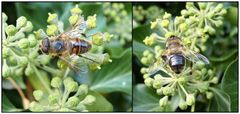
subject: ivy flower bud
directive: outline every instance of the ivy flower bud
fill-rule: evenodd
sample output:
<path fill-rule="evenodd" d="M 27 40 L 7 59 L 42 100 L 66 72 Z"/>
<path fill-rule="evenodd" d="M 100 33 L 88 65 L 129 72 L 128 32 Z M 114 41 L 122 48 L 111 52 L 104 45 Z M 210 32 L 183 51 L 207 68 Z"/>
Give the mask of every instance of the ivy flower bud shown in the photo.
<path fill-rule="evenodd" d="M 87 95 L 81 102 L 83 104 L 89 105 L 96 101 L 96 98 L 95 97 L 91 95 Z"/>
<path fill-rule="evenodd" d="M 43 92 L 40 90 L 35 90 L 33 93 L 34 98 L 38 101 L 43 97 Z"/>
<path fill-rule="evenodd" d="M 174 21 L 176 25 L 177 25 L 184 22 L 185 20 L 186 19 L 182 16 L 178 16 L 174 19 L 176 20 Z"/>
<path fill-rule="evenodd" d="M 161 89 L 157 89 L 156 92 L 158 95 L 163 95 L 163 88 L 159 88 Z"/>
<path fill-rule="evenodd" d="M 210 68 L 210 70 L 208 70 L 208 74 L 209 76 L 213 76 L 213 72 Z"/>
<path fill-rule="evenodd" d="M 8 25 L 10 26 L 7 26 L 5 30 L 7 35 L 10 36 L 14 36 L 17 32 L 17 28 L 13 25 Z"/>
<path fill-rule="evenodd" d="M 53 24 L 47 26 L 47 30 L 46 31 L 47 35 L 52 36 L 56 34 L 57 34 L 58 30 L 58 29 L 57 25 Z"/>
<path fill-rule="evenodd" d="M 104 35 L 104 39 L 106 42 L 110 42 L 112 37 L 114 36 L 110 34 L 111 33 L 105 32 Z"/>
<path fill-rule="evenodd" d="M 172 32 L 168 32 L 166 33 L 165 34 L 165 38 L 168 38 L 174 35 L 176 35 Z"/>
<path fill-rule="evenodd" d="M 149 74 L 144 74 L 143 77 L 144 79 L 149 78 Z"/>
<path fill-rule="evenodd" d="M 70 82 L 64 85 L 69 92 L 73 92 L 77 91 L 78 87 L 78 83 L 73 81 Z"/>
<path fill-rule="evenodd" d="M 167 106 L 168 102 L 168 96 L 164 96 L 164 97 L 160 99 L 159 103 L 160 107 L 164 107 Z"/>
<path fill-rule="evenodd" d="M 84 95 L 88 93 L 88 85 L 83 84 L 79 86 L 77 93 L 80 95 Z"/>
<path fill-rule="evenodd" d="M 29 21 L 27 21 L 26 26 L 22 28 L 23 31 L 28 33 L 32 31 L 33 30 L 33 26 L 31 22 Z"/>
<path fill-rule="evenodd" d="M 100 65 L 96 63 L 91 63 L 90 65 L 89 63 L 89 68 L 92 70 L 101 69 Z"/>
<path fill-rule="evenodd" d="M 72 26 L 76 24 L 78 22 L 79 16 L 77 15 L 74 15 L 70 16 L 68 20 L 69 20 L 69 22 Z"/>
<path fill-rule="evenodd" d="M 59 98 L 60 98 L 60 95 L 57 93 L 51 93 L 48 97 L 48 102 L 51 104 L 56 104 L 57 103 Z"/>
<path fill-rule="evenodd" d="M 2 68 L 2 76 L 5 78 L 9 77 L 11 73 L 11 70 L 5 61 Z"/>
<path fill-rule="evenodd" d="M 179 104 L 179 108 L 182 110 L 186 110 L 187 108 L 188 107 L 186 102 L 182 99 L 181 99 Z"/>
<path fill-rule="evenodd" d="M 34 101 L 30 103 L 29 106 L 29 110 L 32 111 L 36 112 L 40 112 L 44 111 L 43 107 L 38 103 Z"/>
<path fill-rule="evenodd" d="M 143 57 L 142 59 L 141 57 L 141 63 L 145 65 L 147 65 L 149 62 L 147 57 Z"/>
<path fill-rule="evenodd" d="M 24 38 L 23 38 L 19 40 L 18 45 L 20 48 L 24 49 L 28 48 L 29 44 L 29 43 L 28 39 Z"/>
<path fill-rule="evenodd" d="M 146 57 L 150 54 L 150 51 L 149 50 L 145 50 L 143 53 L 143 56 Z"/>
<path fill-rule="evenodd" d="M 205 32 L 207 32 L 212 35 L 216 33 L 215 29 L 210 26 L 205 26 L 204 31 Z"/>
<path fill-rule="evenodd" d="M 224 15 L 228 12 L 227 11 L 226 9 L 223 9 L 220 11 L 220 15 Z"/>
<path fill-rule="evenodd" d="M 186 16 L 190 15 L 189 14 L 189 12 L 188 11 L 184 9 L 184 10 L 181 11 L 181 15 Z"/>
<path fill-rule="evenodd" d="M 199 6 L 201 10 L 205 10 L 207 5 L 207 3 L 201 2 L 199 2 L 198 5 Z"/>
<path fill-rule="evenodd" d="M 153 83 L 153 87 L 157 89 L 161 88 L 161 80 L 154 80 Z"/>
<path fill-rule="evenodd" d="M 51 56 L 47 55 L 43 54 L 45 55 L 39 55 L 38 58 L 37 58 L 40 63 L 41 64 L 45 65 L 49 63 L 51 59 Z"/>
<path fill-rule="evenodd" d="M 188 94 L 186 97 L 186 101 L 187 105 L 191 106 L 192 105 L 195 103 L 195 98 L 193 94 Z"/>
<path fill-rule="evenodd" d="M 213 93 L 211 92 L 206 92 L 206 95 L 207 99 L 212 99 L 213 95 Z"/>
<path fill-rule="evenodd" d="M 205 68 L 204 67 L 201 71 L 204 76 L 207 72 L 207 69 Z"/>
<path fill-rule="evenodd" d="M 166 95 L 170 95 L 175 91 L 173 87 L 164 87 L 163 90 L 163 94 Z"/>
<path fill-rule="evenodd" d="M 179 27 L 181 31 L 186 31 L 188 28 L 186 23 L 181 23 Z"/>
<path fill-rule="evenodd" d="M 105 64 L 111 62 L 113 61 L 111 60 L 110 57 L 108 53 L 105 53 L 104 56 L 103 64 Z"/>
<path fill-rule="evenodd" d="M 25 56 L 21 57 L 20 57 L 18 61 L 18 64 L 23 67 L 25 67 L 28 63 L 29 62 L 27 58 L 28 57 L 23 57 Z"/>
<path fill-rule="evenodd" d="M 144 81 L 145 85 L 149 87 L 151 87 L 153 83 L 154 80 L 153 79 L 149 77 L 150 78 L 146 78 Z"/>
<path fill-rule="evenodd" d="M 23 76 L 23 68 L 19 68 L 15 70 L 14 69 L 14 74 L 16 77 L 20 77 Z"/>
<path fill-rule="evenodd" d="M 195 62 L 197 63 L 195 64 L 198 69 L 203 69 L 205 65 L 202 61 L 197 61 L 199 62 Z"/>
<path fill-rule="evenodd" d="M 97 45 L 99 45 L 97 46 L 102 45 L 103 41 L 103 37 L 102 33 L 97 33 L 92 36 L 92 40 L 93 44 Z"/>
<path fill-rule="evenodd" d="M 25 38 L 25 34 L 22 32 L 20 31 L 16 33 L 14 39 L 20 39 Z"/>
<path fill-rule="evenodd" d="M 79 15 L 83 12 L 82 11 L 79 7 L 78 9 L 78 5 L 76 5 L 74 9 L 73 7 L 71 10 L 71 14 L 74 15 Z"/>
<path fill-rule="evenodd" d="M 31 33 L 28 37 L 29 45 L 31 48 L 36 46 L 37 45 L 37 41 L 34 35 L 32 34 Z"/>
<path fill-rule="evenodd" d="M 51 81 L 51 86 L 55 88 L 60 88 L 61 84 L 62 84 L 62 80 L 58 77 L 54 77 Z"/>
<path fill-rule="evenodd" d="M 168 20 L 165 19 L 161 21 L 161 26 L 163 27 L 167 27 L 169 24 L 169 20 Z"/>
<path fill-rule="evenodd" d="M 56 13 L 50 14 L 52 13 L 48 13 L 49 16 L 48 17 L 47 22 L 51 24 L 57 24 L 58 20 L 58 15 Z"/>
<path fill-rule="evenodd" d="M 147 73 L 147 68 L 141 68 L 140 72 L 143 74 Z"/>
<path fill-rule="evenodd" d="M 69 108 L 70 107 L 76 107 L 79 103 L 80 101 L 78 97 L 73 96 L 73 97 L 68 98 L 68 102 L 67 100 L 66 104 Z"/>
<path fill-rule="evenodd" d="M 63 81 L 65 87 L 68 83 L 73 82 L 75 81 L 71 78 L 69 77 L 67 77 L 67 79 L 66 77 Z"/>
<path fill-rule="evenodd" d="M 194 7 L 194 6 L 193 2 L 187 2 L 186 5 L 186 9 L 189 9 Z"/>
<path fill-rule="evenodd" d="M 151 24 L 150 28 L 153 29 L 157 26 L 157 21 L 155 21 L 151 22 L 153 21 L 150 22 Z"/>
<path fill-rule="evenodd" d="M 48 37 L 45 32 L 41 29 L 37 30 L 39 31 L 34 31 L 34 33 L 36 37 L 36 39 L 40 40 L 41 39 Z"/>
<path fill-rule="evenodd" d="M 25 70 L 25 74 L 26 76 L 30 76 L 34 74 L 34 72 L 30 64 L 29 63 Z"/>
<path fill-rule="evenodd" d="M 96 14 L 93 16 L 88 16 L 87 20 L 87 24 L 89 28 L 93 28 L 96 27 Z"/>
<path fill-rule="evenodd" d="M 211 19 L 216 15 L 214 13 L 216 12 L 209 12 L 208 14 L 207 12 L 207 16 L 210 20 Z"/>
<path fill-rule="evenodd" d="M 224 24 L 223 23 L 221 20 L 216 20 L 218 21 L 214 21 L 214 23 L 216 27 L 219 27 Z"/>
<path fill-rule="evenodd" d="M 26 17 L 23 16 L 19 17 L 16 21 L 16 25 L 17 29 L 19 29 L 25 26 L 26 26 L 27 22 L 27 21 Z"/>
<path fill-rule="evenodd" d="M 217 84 L 218 82 L 218 78 L 217 77 L 213 77 L 213 78 L 210 82 L 214 84 Z"/>
<path fill-rule="evenodd" d="M 2 49 L 2 57 L 5 58 L 9 57 L 10 53 L 10 49 L 9 48 L 4 46 Z"/>
<path fill-rule="evenodd" d="M 172 15 L 169 13 L 165 12 L 164 17 L 163 15 L 163 19 L 167 19 L 171 18 Z"/>
<path fill-rule="evenodd" d="M 153 44 L 155 41 L 155 37 L 149 36 L 147 36 L 143 41 L 145 44 L 149 46 L 153 45 Z"/>
<path fill-rule="evenodd" d="M 4 13 L 2 13 L 2 18 L 4 22 L 6 22 L 8 18 L 6 14 Z"/>
<path fill-rule="evenodd" d="M 223 4 L 219 3 L 221 4 L 219 4 L 215 7 L 215 11 L 218 12 L 222 10 L 223 8 Z"/>

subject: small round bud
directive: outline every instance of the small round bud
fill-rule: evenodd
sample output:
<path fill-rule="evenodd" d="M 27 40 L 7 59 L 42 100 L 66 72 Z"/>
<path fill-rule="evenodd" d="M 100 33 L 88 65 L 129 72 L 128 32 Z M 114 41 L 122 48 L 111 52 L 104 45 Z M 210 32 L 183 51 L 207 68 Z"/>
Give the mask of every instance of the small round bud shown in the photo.
<path fill-rule="evenodd" d="M 170 95 L 175 91 L 173 87 L 163 87 L 163 94 L 166 95 Z"/>
<path fill-rule="evenodd" d="M 47 25 L 47 30 L 46 31 L 47 35 L 52 36 L 56 34 L 57 34 L 58 30 L 58 29 L 57 25 L 53 24 L 52 24 L 48 26 Z"/>
<path fill-rule="evenodd" d="M 67 90 L 71 92 L 74 92 L 78 90 L 78 84 L 79 83 L 72 81 L 70 82 L 65 85 L 64 85 Z"/>
<path fill-rule="evenodd" d="M 40 112 L 44 111 L 43 107 L 38 103 L 35 101 L 34 101 L 30 103 L 29 106 L 29 110 L 35 112 Z"/>
<path fill-rule="evenodd" d="M 208 32 L 211 36 L 212 35 L 216 33 L 215 29 L 210 26 L 205 26 L 204 31 L 204 32 Z"/>
<path fill-rule="evenodd" d="M 25 70 L 25 74 L 26 76 L 30 76 L 34 74 L 34 72 L 30 64 L 28 64 L 27 68 Z"/>
<path fill-rule="evenodd" d="M 152 22 L 151 20 L 150 24 L 151 24 L 150 28 L 153 29 L 157 26 L 158 22 L 157 24 L 157 21 Z"/>
<path fill-rule="evenodd" d="M 87 24 L 89 28 L 93 28 L 96 27 L 96 14 L 93 16 L 88 16 L 87 20 Z"/>
<path fill-rule="evenodd" d="M 193 2 L 187 2 L 186 5 L 186 9 L 189 9 L 194 7 L 194 6 Z"/>
<path fill-rule="evenodd" d="M 2 18 L 4 22 L 6 22 L 8 18 L 6 14 L 4 13 L 2 13 Z"/>
<path fill-rule="evenodd" d="M 193 94 L 188 94 L 186 97 L 186 101 L 187 105 L 191 106 L 191 105 L 195 104 L 195 98 Z"/>
<path fill-rule="evenodd" d="M 147 59 L 150 61 L 154 59 L 154 55 L 151 53 L 152 54 L 148 54 Z"/>
<path fill-rule="evenodd" d="M 68 20 L 69 20 L 69 22 L 72 26 L 76 24 L 78 22 L 79 16 L 77 15 L 74 15 L 70 16 Z"/>
<path fill-rule="evenodd" d="M 105 52 L 104 57 L 103 63 L 105 64 L 113 61 L 111 60 L 109 55 L 110 54 L 106 53 Z"/>
<path fill-rule="evenodd" d="M 51 86 L 55 88 L 60 88 L 61 84 L 62 84 L 62 80 L 58 77 L 54 77 L 51 81 Z"/>
<path fill-rule="evenodd" d="M 189 14 L 189 12 L 188 11 L 184 9 L 184 10 L 181 11 L 181 15 L 186 16 L 190 15 Z"/>
<path fill-rule="evenodd" d="M 206 92 L 206 95 L 207 99 L 212 99 L 213 95 L 213 93 L 211 92 Z"/>
<path fill-rule="evenodd" d="M 207 12 L 207 16 L 210 20 L 211 19 L 215 16 L 214 12 L 209 12 L 208 14 Z"/>
<path fill-rule="evenodd" d="M 29 62 L 27 58 L 28 57 L 23 57 L 25 56 L 21 57 L 18 59 L 18 64 L 23 67 L 27 66 L 28 62 Z"/>
<path fill-rule="evenodd" d="M 16 36 L 12 38 L 16 39 L 20 39 L 25 38 L 25 34 L 24 33 L 19 31 L 20 32 L 18 32 L 14 35 Z"/>
<path fill-rule="evenodd" d="M 5 30 L 7 35 L 10 36 L 14 36 L 17 32 L 17 28 L 13 25 L 10 25 L 6 27 Z"/>
<path fill-rule="evenodd" d="M 51 93 L 48 97 L 48 102 L 51 104 L 56 104 L 57 103 L 59 98 L 60 98 L 60 95 L 57 93 Z"/>
<path fill-rule="evenodd" d="M 167 106 L 168 102 L 168 96 L 164 96 L 164 97 L 160 99 L 159 103 L 160 107 L 164 107 Z"/>
<path fill-rule="evenodd" d="M 219 4 L 215 7 L 215 11 L 218 12 L 222 10 L 223 8 L 223 4 L 219 3 L 221 4 Z"/>
<path fill-rule="evenodd" d="M 89 63 L 89 68 L 92 70 L 101 69 L 100 65 L 96 63 L 91 63 L 90 65 Z"/>
<path fill-rule="evenodd" d="M 27 22 L 27 21 L 26 17 L 23 16 L 19 17 L 16 21 L 16 25 L 17 29 L 19 29 L 25 26 L 26 26 Z"/>
<path fill-rule="evenodd" d="M 157 89 L 161 88 L 161 80 L 154 80 L 153 83 L 153 87 Z"/>
<path fill-rule="evenodd" d="M 147 58 L 148 57 L 145 57 L 141 58 L 141 63 L 145 65 L 147 65 L 149 62 Z"/>
<path fill-rule="evenodd" d="M 147 68 L 141 68 L 140 72 L 143 74 L 147 73 Z"/>
<path fill-rule="evenodd" d="M 88 93 L 88 85 L 83 84 L 79 86 L 77 93 L 80 95 L 84 95 Z"/>
<path fill-rule="evenodd" d="M 178 16 L 174 19 L 176 20 L 174 21 L 176 25 L 177 25 L 184 22 L 185 20 L 186 19 L 182 16 Z"/>
<path fill-rule="evenodd" d="M 102 33 L 97 33 L 92 36 L 92 41 L 94 45 L 99 45 L 97 46 L 102 45 L 103 41 L 103 37 Z"/>
<path fill-rule="evenodd" d="M 13 66 L 17 65 L 17 58 L 16 58 L 13 56 L 9 56 L 8 60 L 8 64 L 9 63 Z"/>
<path fill-rule="evenodd" d="M 20 77 L 23 76 L 23 68 L 19 68 L 15 70 L 14 69 L 14 74 L 16 77 Z"/>
<path fill-rule="evenodd" d="M 23 38 L 19 40 L 18 45 L 20 48 L 24 49 L 28 48 L 29 44 L 29 43 L 28 39 L 24 38 Z"/>
<path fill-rule="evenodd" d="M 157 89 L 156 92 L 158 95 L 163 95 L 163 88 L 159 88 L 161 89 Z"/>
<path fill-rule="evenodd" d="M 145 85 L 149 87 L 151 87 L 153 83 L 153 79 L 149 77 L 148 79 L 147 77 L 144 81 Z"/>
<path fill-rule="evenodd" d="M 34 59 L 36 59 L 39 55 L 38 51 L 34 50 L 36 51 L 31 51 L 33 52 L 29 53 L 29 58 Z"/>
<path fill-rule="evenodd" d="M 51 24 L 57 24 L 58 20 L 58 16 L 55 12 L 54 14 L 48 13 L 49 16 L 48 17 L 47 22 Z"/>
<path fill-rule="evenodd" d="M 185 31 L 189 28 L 188 27 L 186 23 L 181 23 L 179 26 L 179 27 L 181 31 Z"/>
<path fill-rule="evenodd" d="M 37 58 L 40 63 L 41 64 L 45 65 L 49 63 L 51 59 L 51 56 L 47 55 L 43 54 L 45 55 L 39 55 L 38 58 Z"/>
<path fill-rule="evenodd" d="M 205 65 L 202 61 L 197 61 L 199 62 L 195 62 L 197 63 L 195 64 L 198 69 L 203 69 Z"/>
<path fill-rule="evenodd" d="M 226 9 L 222 9 L 220 13 L 221 15 L 225 15 L 227 12 L 227 10 Z"/>
<path fill-rule="evenodd" d="M 5 58 L 9 57 L 10 56 L 10 52 L 11 50 L 7 47 L 4 46 L 2 49 L 2 57 Z"/>
<path fill-rule="evenodd" d="M 111 33 L 105 32 L 104 35 L 104 41 L 109 42 L 110 42 L 112 37 L 114 36 L 110 34 Z"/>
<path fill-rule="evenodd" d="M 68 77 L 63 80 L 64 86 L 71 82 L 75 82 L 74 81 L 71 77 Z"/>
<path fill-rule="evenodd" d="M 208 70 L 208 74 L 209 76 L 213 76 L 213 72 L 210 68 L 210 70 Z"/>
<path fill-rule="evenodd" d="M 146 57 L 150 54 L 150 51 L 149 50 L 145 50 L 143 53 L 143 56 Z"/>
<path fill-rule="evenodd" d="M 155 41 L 155 37 L 153 37 L 149 36 L 151 37 L 147 36 L 143 41 L 145 44 L 149 46 L 153 45 L 153 44 Z"/>
<path fill-rule="evenodd" d="M 78 97 L 73 96 L 73 97 L 68 98 L 68 102 L 67 100 L 66 104 L 69 108 L 70 107 L 76 107 L 79 103 L 80 101 Z"/>
<path fill-rule="evenodd" d="M 96 98 L 95 97 L 91 95 L 88 95 L 84 98 L 85 99 L 81 101 L 82 104 L 86 104 L 87 105 L 91 104 L 96 101 Z"/>
<path fill-rule="evenodd" d="M 144 79 L 149 78 L 149 74 L 144 74 L 143 77 Z"/>
<path fill-rule="evenodd" d="M 28 20 L 26 26 L 22 28 L 23 32 L 27 32 L 28 33 L 32 31 L 33 30 L 33 26 L 31 22 L 29 21 Z"/>
<path fill-rule="evenodd" d="M 221 20 L 216 20 L 218 21 L 214 21 L 214 24 L 217 26 L 215 27 L 219 27 L 224 24 L 223 23 Z"/>
<path fill-rule="evenodd" d="M 40 90 L 35 90 L 33 93 L 34 98 L 38 101 L 43 97 L 43 92 Z"/>
<path fill-rule="evenodd" d="M 40 40 L 41 39 L 48 37 L 45 32 L 41 29 L 40 29 L 36 31 L 34 31 L 34 33 L 36 37 L 36 39 Z"/>
<path fill-rule="evenodd" d="M 169 20 L 165 20 L 167 19 L 161 21 L 161 26 L 163 27 L 167 27 L 169 24 Z"/>
<path fill-rule="evenodd" d="M 154 49 L 155 52 L 160 52 L 162 50 L 161 46 L 155 46 Z"/>
<path fill-rule="evenodd" d="M 183 100 L 181 99 L 179 104 L 179 108 L 182 110 L 186 110 L 188 106 L 187 107 L 187 103 Z"/>
<path fill-rule="evenodd" d="M 172 15 L 169 13 L 165 12 L 164 17 L 163 15 L 163 19 L 167 19 L 171 18 Z"/>
<path fill-rule="evenodd" d="M 31 47 L 35 47 L 37 45 L 37 41 L 34 35 L 32 34 L 31 33 L 28 37 L 29 45 Z"/>
<path fill-rule="evenodd" d="M 214 84 L 217 84 L 218 82 L 218 78 L 217 77 L 213 77 L 213 78 L 210 82 Z"/>
<path fill-rule="evenodd" d="M 204 76 L 207 72 L 207 69 L 205 68 L 204 67 L 201 71 Z"/>
<path fill-rule="evenodd" d="M 82 11 L 79 7 L 78 9 L 78 5 L 76 5 L 74 9 L 73 7 L 71 10 L 71 14 L 74 15 L 79 15 L 83 12 Z"/>

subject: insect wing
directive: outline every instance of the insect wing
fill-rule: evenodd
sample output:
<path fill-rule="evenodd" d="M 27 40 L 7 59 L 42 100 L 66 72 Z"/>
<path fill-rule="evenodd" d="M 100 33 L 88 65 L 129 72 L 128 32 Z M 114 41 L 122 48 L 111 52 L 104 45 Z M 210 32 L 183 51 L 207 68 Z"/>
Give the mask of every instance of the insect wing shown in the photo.
<path fill-rule="evenodd" d="M 164 66 L 168 64 L 169 60 L 165 61 L 161 64 L 155 63 L 151 65 L 150 66 L 148 69 L 148 74 L 151 75 L 152 75 L 163 69 Z"/>
<path fill-rule="evenodd" d="M 90 52 L 82 54 L 79 56 L 89 61 L 94 62 L 98 64 L 102 64 L 104 60 L 105 54 L 99 54 L 89 53 Z"/>
<path fill-rule="evenodd" d="M 195 63 L 200 61 L 204 63 L 205 64 L 209 64 L 210 63 L 208 59 L 203 55 L 199 53 L 193 51 L 189 49 L 185 49 L 185 51 L 183 51 L 184 57 L 189 60 Z"/>

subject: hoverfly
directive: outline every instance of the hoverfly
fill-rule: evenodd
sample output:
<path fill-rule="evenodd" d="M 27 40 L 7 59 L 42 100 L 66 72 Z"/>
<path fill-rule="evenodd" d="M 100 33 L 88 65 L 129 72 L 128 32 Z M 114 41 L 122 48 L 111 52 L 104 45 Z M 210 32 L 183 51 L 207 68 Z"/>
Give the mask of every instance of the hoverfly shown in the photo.
<path fill-rule="evenodd" d="M 209 64 L 209 60 L 203 55 L 193 51 L 185 47 L 182 42 L 181 38 L 180 38 L 176 36 L 170 36 L 166 41 L 166 46 L 164 51 L 162 52 L 161 57 L 164 61 L 164 63 L 159 66 L 155 67 L 154 66 L 150 66 L 149 71 L 150 75 L 154 74 L 160 70 L 166 65 L 168 64 L 172 71 L 176 73 L 176 74 L 180 74 L 184 68 L 186 63 L 186 59 L 194 63 L 201 61 L 205 64 Z"/>
<path fill-rule="evenodd" d="M 83 59 L 86 59 L 92 62 L 94 62 L 100 64 L 101 64 L 103 60 L 103 56 L 91 53 L 88 53 L 91 48 L 92 48 L 92 44 L 91 42 L 86 40 L 88 38 L 93 35 L 87 36 L 83 32 L 87 25 L 85 20 L 79 20 L 78 22 L 70 31 L 64 32 L 56 36 L 50 37 L 52 38 L 47 37 L 43 39 L 40 45 L 40 50 L 45 54 L 47 54 L 53 56 L 58 57 L 69 65 L 69 67 L 75 70 L 76 71 L 86 72 L 87 68 L 87 67 L 83 60 L 78 61 L 78 62 L 82 62 L 82 67 L 80 68 L 77 66 L 71 63 L 71 59 L 72 59 L 77 56 L 79 56 Z"/>

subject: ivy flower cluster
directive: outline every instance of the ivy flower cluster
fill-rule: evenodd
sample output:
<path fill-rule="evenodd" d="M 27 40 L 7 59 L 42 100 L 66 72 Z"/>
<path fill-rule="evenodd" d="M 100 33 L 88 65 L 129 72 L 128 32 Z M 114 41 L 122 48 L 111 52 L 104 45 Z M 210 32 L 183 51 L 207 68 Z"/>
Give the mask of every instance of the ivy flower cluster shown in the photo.
<path fill-rule="evenodd" d="M 114 39 L 120 40 L 120 43 L 124 45 L 126 42 L 130 42 L 132 39 L 131 33 L 132 29 L 127 25 L 131 25 L 131 17 L 130 19 L 131 14 L 128 14 L 127 10 L 125 9 L 125 5 L 122 3 L 104 3 L 103 5 L 104 11 L 105 16 L 106 14 L 107 20 L 107 24 L 108 22 L 111 26 L 108 27 L 108 29 L 110 33 L 114 33 Z"/>
<path fill-rule="evenodd" d="M 94 96 L 90 95 L 88 95 L 88 86 L 83 84 L 81 85 L 80 85 L 71 78 L 70 77 L 66 78 L 63 81 L 62 79 L 58 77 L 54 77 L 51 81 L 51 86 L 55 89 L 49 95 L 45 94 L 42 90 L 35 90 L 33 93 L 33 95 L 36 101 L 32 101 L 29 106 L 30 111 L 37 112 L 84 112 L 88 112 L 86 106 L 90 105 L 95 102 L 96 98 Z M 69 95 L 72 93 L 73 93 L 73 95 Z M 64 90 L 61 89 L 64 88 Z"/>
<path fill-rule="evenodd" d="M 148 46 L 154 46 L 154 50 L 145 50 L 142 57 L 141 61 L 145 66 L 151 66 L 148 68 L 144 67 L 140 70 L 143 75 L 144 81 L 146 86 L 152 87 L 156 89 L 156 93 L 163 96 L 159 101 L 160 107 L 167 107 L 169 103 L 173 97 L 178 97 L 180 100 L 178 105 L 180 109 L 185 110 L 191 105 L 191 111 L 194 111 L 195 104 L 197 96 L 201 94 L 205 95 L 207 99 L 211 99 L 213 97 L 213 93 L 210 86 L 211 83 L 216 84 L 218 83 L 218 79 L 215 75 L 214 70 L 205 68 L 207 67 L 201 62 L 194 63 L 191 68 L 188 63 L 185 65 L 185 69 L 179 74 L 173 72 L 168 64 L 160 69 L 163 73 L 159 73 L 155 74 L 154 76 L 150 76 L 150 68 L 151 67 L 158 68 L 165 61 L 161 59 L 161 54 L 164 48 L 161 44 L 166 43 L 166 39 L 172 36 L 177 36 L 181 38 L 184 45 L 188 48 L 197 52 L 207 50 L 204 44 L 211 35 L 215 34 L 215 30 L 214 27 L 218 27 L 222 25 L 224 16 L 226 13 L 226 9 L 223 8 L 223 4 L 219 4 L 211 2 L 199 3 L 195 4 L 190 2 L 188 2 L 185 9 L 181 11 L 181 15 L 174 18 L 172 16 L 170 13 L 165 13 L 162 18 L 157 18 L 155 21 L 151 22 L 151 29 L 158 29 L 162 34 L 153 33 L 145 38 L 143 42 Z M 168 75 L 166 76 L 163 74 L 164 73 Z"/>

